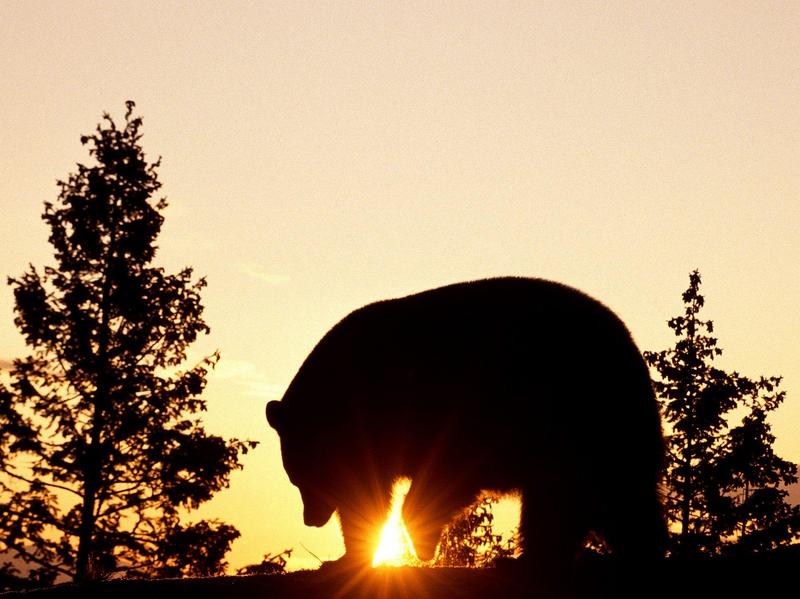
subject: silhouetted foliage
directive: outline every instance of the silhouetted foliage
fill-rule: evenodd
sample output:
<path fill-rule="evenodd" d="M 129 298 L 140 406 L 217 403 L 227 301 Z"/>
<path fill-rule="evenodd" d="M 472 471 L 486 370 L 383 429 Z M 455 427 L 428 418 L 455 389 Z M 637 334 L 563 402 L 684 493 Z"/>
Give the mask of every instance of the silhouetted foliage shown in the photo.
<path fill-rule="evenodd" d="M 179 512 L 196 507 L 227 485 L 231 471 L 241 467 L 238 458 L 256 443 L 207 434 L 198 415 L 207 407 L 200 397 L 208 371 L 220 359 L 217 353 L 182 371 L 188 345 L 210 330 L 203 319 L 200 295 L 205 279 L 194 280 L 191 267 L 171 275 L 152 265 L 166 201 L 152 198 L 161 186 L 156 173 L 161 160 L 148 163 L 140 145 L 141 118 L 132 116 L 134 102 L 128 102 L 124 126 L 119 127 L 107 113 L 92 135 L 81 136 L 96 164 L 82 165 L 60 185 L 57 203 L 46 202 L 43 218 L 49 227 L 57 265 L 39 270 L 33 266 L 19 278 L 8 278 L 15 295 L 15 322 L 33 353 L 14 362 L 11 389 L 0 388 L 0 494 L 0 549 L 29 563 L 31 579 L 49 582 L 59 575 L 86 580 L 125 570 L 129 575 L 183 575 L 220 573 L 224 566 L 223 557 L 238 532 L 231 526 L 213 520 L 181 525 Z"/>
<path fill-rule="evenodd" d="M 238 569 L 236 573 L 240 575 L 280 574 L 286 573 L 286 565 L 293 551 L 292 549 L 287 549 L 282 552 L 274 554 L 265 554 L 263 559 L 260 563 L 248 565 Z"/>
<path fill-rule="evenodd" d="M 24 590 L 35 587 L 36 583 L 22 577 L 20 572 L 12 563 L 7 563 L 0 565 L 0 590 L 13 591 Z"/>
<path fill-rule="evenodd" d="M 435 563 L 439 566 L 452 567 L 491 567 L 498 559 L 514 557 L 516 550 L 516 544 L 514 536 L 504 542 L 501 535 L 495 534 L 493 526 L 494 515 L 491 509 L 498 499 L 487 495 L 469 508 L 446 528 L 442 535 Z"/>
<path fill-rule="evenodd" d="M 711 362 L 722 352 L 713 336 L 713 322 L 698 317 L 705 300 L 700 293 L 701 274 L 696 270 L 690 274 L 690 286 L 683 294 L 684 314 L 668 321 L 668 325 L 679 339 L 673 348 L 659 352 L 644 352 L 645 359 L 660 375 L 654 383 L 665 417 L 671 428 L 667 441 L 669 451 L 666 508 L 669 519 L 678 529 L 672 540 L 672 553 L 685 555 L 764 550 L 788 543 L 800 534 L 800 508 L 787 504 L 785 486 L 797 481 L 797 466 L 774 455 L 772 447 L 775 438 L 765 417 L 783 402 L 786 393 L 779 391 L 781 377 L 762 377 L 756 380 L 714 367 Z M 731 426 L 728 420 L 744 411 L 739 425 Z"/>

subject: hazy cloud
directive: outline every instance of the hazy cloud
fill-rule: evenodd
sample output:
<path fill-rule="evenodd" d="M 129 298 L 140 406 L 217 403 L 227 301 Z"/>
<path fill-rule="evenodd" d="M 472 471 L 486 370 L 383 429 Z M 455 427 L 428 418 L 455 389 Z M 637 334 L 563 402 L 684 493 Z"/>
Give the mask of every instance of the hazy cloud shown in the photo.
<path fill-rule="evenodd" d="M 11 370 L 13 367 L 13 361 L 8 360 L 0 358 L 0 370 Z"/>
<path fill-rule="evenodd" d="M 217 364 L 213 372 L 216 379 L 226 380 L 252 376 L 257 371 L 257 367 L 251 362 L 226 358 Z"/>
<path fill-rule="evenodd" d="M 239 267 L 239 271 L 243 274 L 249 277 L 266 283 L 272 286 L 281 286 L 286 284 L 290 281 L 290 277 L 286 275 L 265 272 L 256 268 L 251 265 L 246 264 Z"/>
<path fill-rule="evenodd" d="M 285 391 L 285 386 L 265 381 L 247 380 L 240 383 L 245 387 L 245 391 L 247 395 L 264 399 L 264 400 L 281 399 Z"/>
<path fill-rule="evenodd" d="M 261 398 L 265 400 L 280 399 L 285 390 L 285 386 L 270 381 L 266 375 L 258 369 L 256 365 L 247 361 L 227 359 L 221 359 L 213 373 L 214 379 L 234 385 L 242 389 L 243 393 L 248 396 Z"/>

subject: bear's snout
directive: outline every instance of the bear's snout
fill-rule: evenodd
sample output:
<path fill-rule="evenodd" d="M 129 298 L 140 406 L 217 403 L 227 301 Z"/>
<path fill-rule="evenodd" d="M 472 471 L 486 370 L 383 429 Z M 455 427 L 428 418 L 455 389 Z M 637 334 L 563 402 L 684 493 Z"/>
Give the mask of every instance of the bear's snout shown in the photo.
<path fill-rule="evenodd" d="M 304 505 L 303 516 L 304 522 L 306 526 L 320 527 L 324 526 L 329 521 L 333 514 L 335 508 L 324 501 L 315 493 L 304 492 L 301 488 L 301 497 Z"/>

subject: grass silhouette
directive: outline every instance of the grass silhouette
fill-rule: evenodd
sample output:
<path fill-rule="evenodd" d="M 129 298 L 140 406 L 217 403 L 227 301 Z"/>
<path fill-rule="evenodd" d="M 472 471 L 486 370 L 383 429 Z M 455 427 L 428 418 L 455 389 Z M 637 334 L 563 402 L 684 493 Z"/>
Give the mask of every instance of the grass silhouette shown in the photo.
<path fill-rule="evenodd" d="M 83 585 L 65 584 L 33 591 L 0 594 L 3 599 L 18 599 L 98 597 L 133 599 L 178 595 L 199 599 L 211 598 L 310 599 L 436 599 L 450 598 L 471 599 L 535 599 L 543 596 L 516 572 L 497 569 L 420 568 L 385 568 L 369 569 L 360 576 L 349 576 L 342 573 L 306 570 L 283 575 L 227 576 L 220 577 L 150 580 L 114 580 Z M 661 570 L 647 588 L 642 588 L 635 596 L 650 599 L 688 598 L 709 599 L 720 597 L 763 596 L 776 592 L 783 596 L 793 596 L 797 588 L 796 574 L 800 569 L 800 544 L 766 553 L 737 557 L 684 560 L 666 559 Z M 583 561 L 577 573 L 577 597 L 587 599 L 616 597 L 612 563 L 606 558 L 590 558 Z"/>

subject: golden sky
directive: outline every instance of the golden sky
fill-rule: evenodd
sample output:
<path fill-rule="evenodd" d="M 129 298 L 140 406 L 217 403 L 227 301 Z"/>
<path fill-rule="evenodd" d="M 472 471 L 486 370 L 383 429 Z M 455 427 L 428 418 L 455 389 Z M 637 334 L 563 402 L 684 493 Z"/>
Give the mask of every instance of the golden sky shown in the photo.
<path fill-rule="evenodd" d="M 293 568 L 315 564 L 300 542 L 324 559 L 343 551 L 334 525 L 320 531 L 303 527 L 299 496 L 281 468 L 276 435 L 264 422 L 264 403 L 279 396 L 310 349 L 331 325 L 360 304 L 457 281 L 506 274 L 552 278 L 582 289 L 604 301 L 625 320 L 642 349 L 658 350 L 673 344 L 666 320 L 679 312 L 690 269 L 702 270 L 707 317 L 714 319 L 723 354 L 720 365 L 752 376 L 782 373 L 789 399 L 772 419 L 781 456 L 800 462 L 800 235 L 800 5 L 796 2 L 190 2 L 0 2 L 0 275 L 16 275 L 51 258 L 41 204 L 58 196 L 55 182 L 88 158 L 78 138 L 93 129 L 104 110 L 122 119 L 125 99 L 134 99 L 144 120 L 144 149 L 153 157 L 163 155 L 162 188 L 170 202 L 157 261 L 171 270 L 190 264 L 210 282 L 203 296 L 211 335 L 195 345 L 195 356 L 220 348 L 223 358 L 207 389 L 209 430 L 263 441 L 230 486 L 200 511 L 235 524 L 243 533 L 229 557 L 234 567 L 260 560 L 261 554 L 295 546 Z M 11 288 L 0 292 L 0 364 L 27 351 L 13 325 Z"/>

